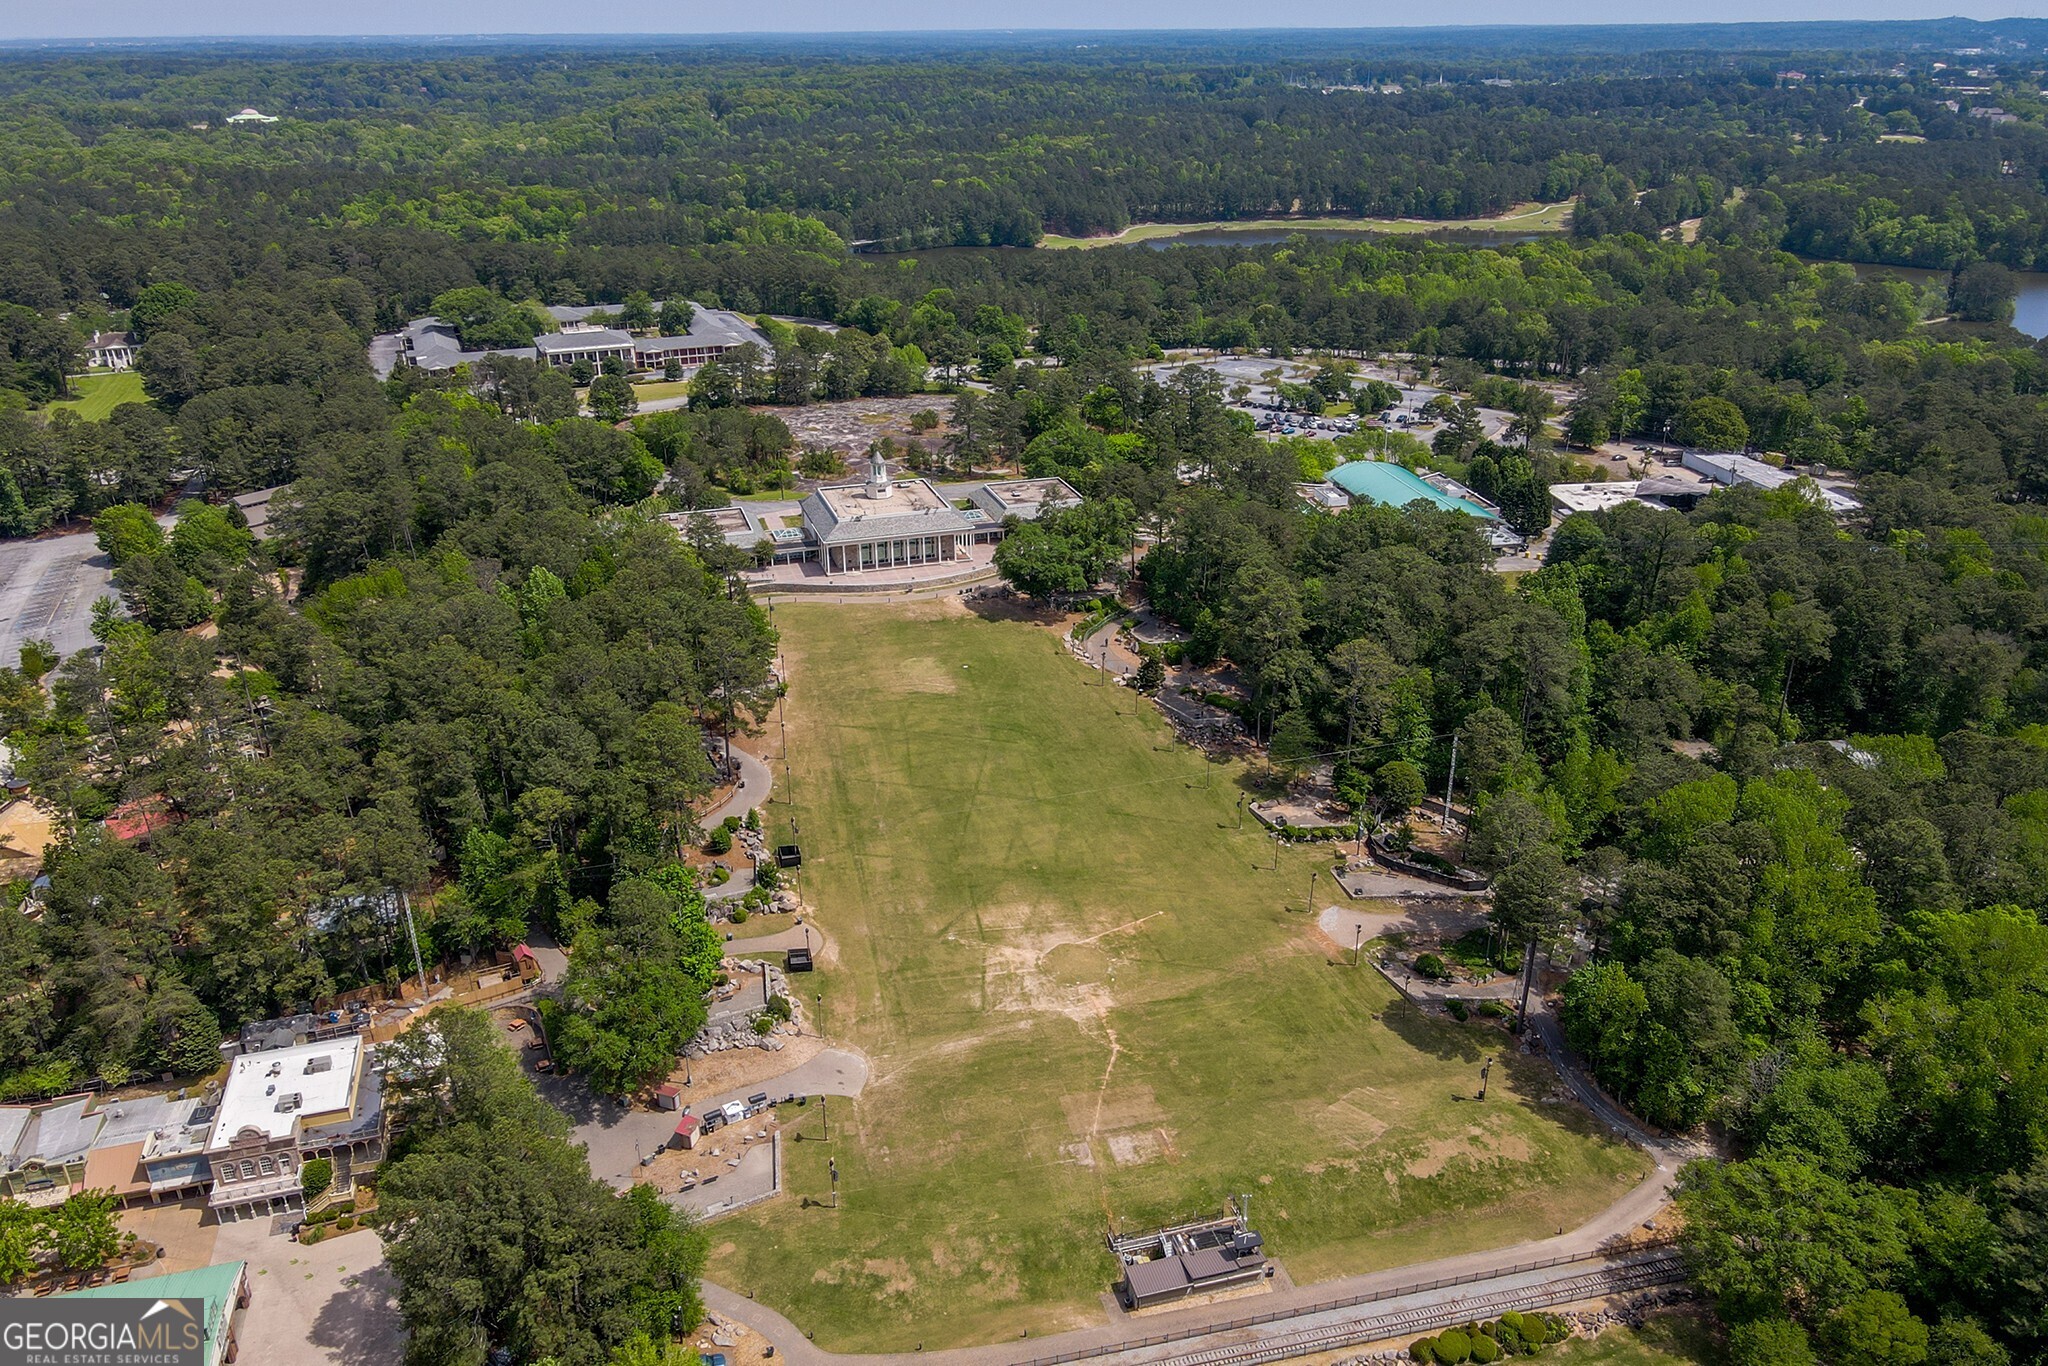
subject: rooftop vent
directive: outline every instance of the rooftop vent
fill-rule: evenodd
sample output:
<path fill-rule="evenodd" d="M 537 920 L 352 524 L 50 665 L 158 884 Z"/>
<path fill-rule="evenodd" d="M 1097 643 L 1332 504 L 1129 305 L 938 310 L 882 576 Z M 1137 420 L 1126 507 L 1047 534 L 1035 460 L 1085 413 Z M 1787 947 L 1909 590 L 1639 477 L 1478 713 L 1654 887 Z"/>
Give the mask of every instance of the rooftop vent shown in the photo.
<path fill-rule="evenodd" d="M 334 1062 L 333 1055 L 319 1055 L 308 1059 L 304 1068 L 304 1074 L 324 1073 L 332 1070 Z"/>

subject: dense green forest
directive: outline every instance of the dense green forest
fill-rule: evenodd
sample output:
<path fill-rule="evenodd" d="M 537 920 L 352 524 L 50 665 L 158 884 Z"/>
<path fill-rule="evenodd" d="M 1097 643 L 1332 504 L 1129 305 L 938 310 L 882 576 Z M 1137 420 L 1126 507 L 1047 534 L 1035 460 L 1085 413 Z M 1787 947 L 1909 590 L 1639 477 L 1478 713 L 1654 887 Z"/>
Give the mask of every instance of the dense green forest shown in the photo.
<path fill-rule="evenodd" d="M 377 46 L 0 56 L 0 532 L 92 526 L 127 608 L 98 614 L 98 651 L 0 669 L 0 722 L 59 834 L 32 912 L 0 919 L 0 1093 L 210 1068 L 224 1028 L 406 970 L 390 892 L 412 893 L 429 958 L 499 950 L 541 926 L 577 948 L 554 1033 L 578 1068 L 615 1091 L 650 1077 L 694 1028 L 720 949 L 678 852 L 711 775 L 703 743 L 768 705 L 774 637 L 717 536 L 676 536 L 653 517 L 788 483 L 803 459 L 775 405 L 925 389 L 951 414 L 945 464 L 1067 476 L 1091 501 L 1004 545 L 1004 571 L 1049 594 L 1117 575 L 1140 528 L 1157 539 L 1135 571 L 1153 602 L 1248 683 L 1247 715 L 1284 766 L 1335 750 L 1340 790 L 1376 810 L 1448 777 L 1450 734 L 1504 939 L 1572 962 L 1563 1024 L 1603 1084 L 1655 1124 L 1714 1127 L 1737 1158 L 1687 1175 L 1688 1253 L 1743 1365 L 2040 1361 L 2048 1347 L 2048 929 L 2048 356 L 2009 326 L 2013 269 L 2048 256 L 2048 137 L 2037 24 L 1518 37 L 1053 43 L 711 44 L 644 51 L 480 47 L 415 57 Z M 416 1361 L 475 1361 L 488 1344 L 592 1363 L 693 1310 L 694 1243 L 648 1210 L 585 1198 L 558 1128 L 453 1020 L 437 1077 L 476 1106 L 420 1118 L 390 1186 Z M 1672 434 L 1854 474 L 1864 509 L 1843 523 L 1799 492 L 1722 492 L 1686 515 L 1629 507 L 1560 524 L 1540 570 L 1510 581 L 1463 518 L 1383 509 L 1304 517 L 1293 490 L 1314 453 L 1255 436 L 1221 382 L 1192 370 L 1162 383 L 1138 363 L 1188 345 L 1297 356 L 1378 354 L 1518 416 L 1498 445 L 1457 410 L 1428 457 L 1535 521 L 1578 444 Z M 455 290 L 480 307 L 664 298 L 835 323 L 840 331 L 769 322 L 774 355 L 710 369 L 686 411 L 598 422 L 528 368 L 375 380 L 368 341 Z M 1043 233 L 1296 212 L 1453 217 L 1574 198 L 1570 232 L 1489 246 L 1412 238 L 1069 252 L 1025 249 Z M 464 1222 L 462 1171 L 511 1141 L 567 1183 L 547 1227 L 600 1251 L 602 1294 L 577 1326 L 520 1306 L 541 1255 Z M 148 399 L 95 423 L 52 410 L 93 330 L 133 331 Z M 466 1320 L 435 1325 L 448 1266 L 494 1266 Z M 256 542 L 219 495 L 282 484 L 268 541 Z M 1848 260 L 1948 270 L 1945 290 L 1858 276 Z M 149 841 L 116 840 L 100 822 L 117 811 Z M 197 487 L 168 534 L 151 517 Z M 225 126 L 248 103 L 280 122 Z"/>

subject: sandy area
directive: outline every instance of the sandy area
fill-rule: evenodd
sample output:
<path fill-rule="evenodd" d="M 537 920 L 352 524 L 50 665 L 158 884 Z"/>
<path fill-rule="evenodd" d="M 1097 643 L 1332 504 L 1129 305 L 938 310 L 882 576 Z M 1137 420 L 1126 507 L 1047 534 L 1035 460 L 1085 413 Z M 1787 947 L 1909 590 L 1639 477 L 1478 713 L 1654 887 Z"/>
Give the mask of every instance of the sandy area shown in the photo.
<path fill-rule="evenodd" d="M 767 1340 L 747 1326 L 729 1316 L 711 1314 L 690 1339 L 700 1353 L 715 1351 L 725 1354 L 729 1366 L 756 1366 L 769 1360 Z"/>
<path fill-rule="evenodd" d="M 0 810 L 0 868 L 9 877 L 31 876 L 40 869 L 43 854 L 54 837 L 52 817 L 27 799 L 17 799 Z"/>
<path fill-rule="evenodd" d="M 753 1048 L 738 1049 L 690 1061 L 686 1066 L 679 1066 L 671 1073 L 670 1080 L 681 1086 L 687 1076 L 691 1080 L 682 1098 L 687 1103 L 691 1095 L 714 1096 L 771 1080 L 812 1059 L 828 1045 L 824 1039 L 809 1033 L 798 1036 L 785 1036 L 785 1048 L 774 1052 Z"/>

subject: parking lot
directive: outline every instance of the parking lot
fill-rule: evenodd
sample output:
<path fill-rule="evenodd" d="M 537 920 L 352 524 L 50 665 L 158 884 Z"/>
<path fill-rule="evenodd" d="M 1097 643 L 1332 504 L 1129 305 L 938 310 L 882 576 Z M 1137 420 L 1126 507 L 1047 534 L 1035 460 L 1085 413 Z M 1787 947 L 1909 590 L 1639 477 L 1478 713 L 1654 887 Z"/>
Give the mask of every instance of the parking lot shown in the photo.
<path fill-rule="evenodd" d="M 25 639 L 50 640 L 63 656 L 95 645 L 90 629 L 92 605 L 100 596 L 115 596 L 111 567 L 89 531 L 56 537 L 0 543 L 0 665 L 14 666 Z"/>

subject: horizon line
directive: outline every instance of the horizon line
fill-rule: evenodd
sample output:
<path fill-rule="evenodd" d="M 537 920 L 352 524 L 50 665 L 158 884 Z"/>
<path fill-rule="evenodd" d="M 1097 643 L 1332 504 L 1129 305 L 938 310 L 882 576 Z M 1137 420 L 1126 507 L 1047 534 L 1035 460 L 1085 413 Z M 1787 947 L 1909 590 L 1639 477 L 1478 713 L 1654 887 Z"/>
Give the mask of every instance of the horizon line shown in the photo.
<path fill-rule="evenodd" d="M 1227 34 L 1342 34 L 1456 32 L 1499 30 L 1530 32 L 1788 29 L 1803 27 L 1887 27 L 1951 23 L 1977 25 L 2048 22 L 2039 16 L 2020 14 L 1981 18 L 1951 13 L 1911 17 L 1818 17 L 1773 19 L 1528 22 L 1503 21 L 1414 23 L 1386 22 L 1369 25 L 1296 24 L 1078 27 L 1033 27 L 1010 25 L 955 27 L 748 29 L 654 32 L 623 30 L 519 30 L 448 32 L 179 33 L 0 37 L 0 47 L 31 45 L 133 45 L 171 43 L 470 42 L 587 41 L 690 42 L 710 40 L 875 37 L 1092 37 Z"/>

